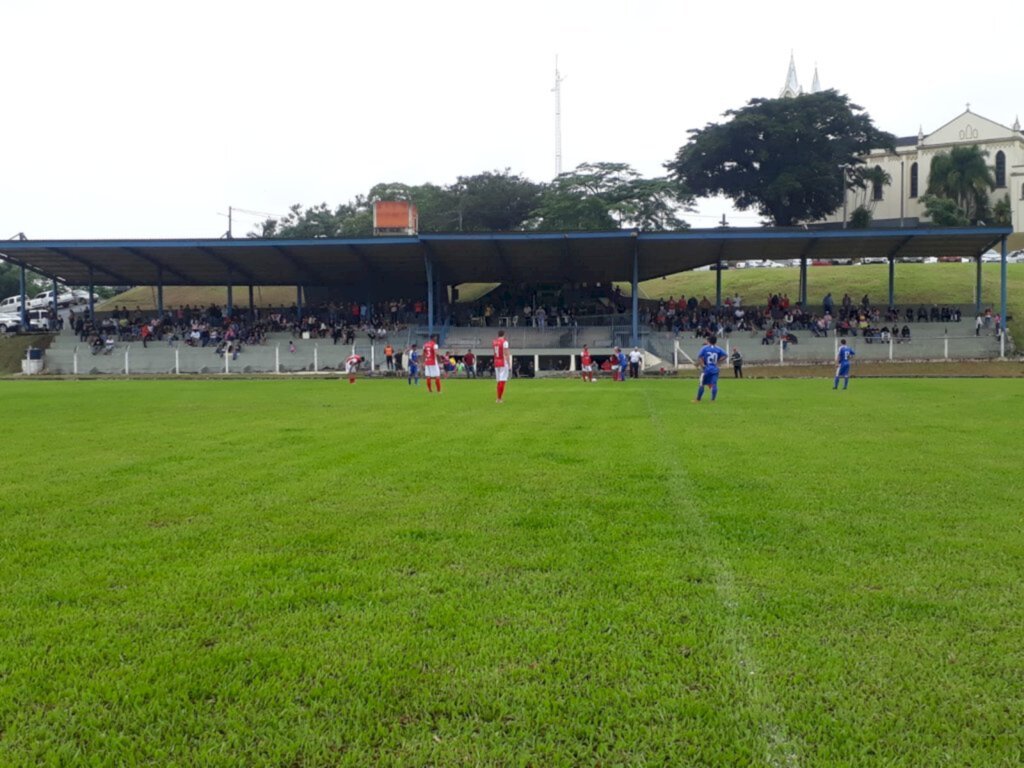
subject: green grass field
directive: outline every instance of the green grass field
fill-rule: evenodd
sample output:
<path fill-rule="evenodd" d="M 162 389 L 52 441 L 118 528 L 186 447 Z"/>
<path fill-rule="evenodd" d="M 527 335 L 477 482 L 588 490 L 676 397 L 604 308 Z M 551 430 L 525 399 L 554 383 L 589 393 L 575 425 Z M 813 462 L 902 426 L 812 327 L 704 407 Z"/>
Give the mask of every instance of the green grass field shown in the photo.
<path fill-rule="evenodd" d="M 1015 380 L 853 380 L 849 392 L 833 392 L 827 379 L 737 382 L 726 378 L 717 404 L 693 405 L 693 380 L 585 384 L 568 380 L 512 381 L 504 405 L 495 405 L 492 382 L 449 382 L 441 398 L 394 381 L 155 381 L 0 382 L 6 432 L 0 505 L 0 765 L 537 766 L 1019 766 L 1024 758 L 1024 527 L 1024 484 L 1016 456 L 1024 388 Z"/>

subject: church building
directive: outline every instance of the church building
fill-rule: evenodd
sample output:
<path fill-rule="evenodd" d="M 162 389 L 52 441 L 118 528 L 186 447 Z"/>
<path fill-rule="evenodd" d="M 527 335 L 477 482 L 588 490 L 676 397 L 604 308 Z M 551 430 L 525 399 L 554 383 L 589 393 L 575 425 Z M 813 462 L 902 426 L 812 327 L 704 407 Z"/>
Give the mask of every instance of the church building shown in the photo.
<path fill-rule="evenodd" d="M 1010 249 L 1024 248 L 1024 136 L 1018 117 L 1010 127 L 972 112 L 968 103 L 966 110 L 939 128 L 927 134 L 920 129 L 917 136 L 899 137 L 895 143 L 895 153 L 882 149 L 872 150 L 865 159 L 868 166 L 876 166 L 886 172 L 891 180 L 889 185 L 874 185 L 865 190 L 848 190 L 845 206 L 826 219 L 826 223 L 840 223 L 862 204 L 872 210 L 872 223 L 876 226 L 910 226 L 927 225 L 928 220 L 920 198 L 926 193 L 931 164 L 936 155 L 949 152 L 955 146 L 977 146 L 984 152 L 996 185 L 989 193 L 990 206 L 1009 196 L 1013 233 L 1008 242 Z M 803 93 L 798 83 L 792 54 L 789 69 L 780 97 L 791 97 Z M 821 90 L 816 67 L 811 93 Z"/>

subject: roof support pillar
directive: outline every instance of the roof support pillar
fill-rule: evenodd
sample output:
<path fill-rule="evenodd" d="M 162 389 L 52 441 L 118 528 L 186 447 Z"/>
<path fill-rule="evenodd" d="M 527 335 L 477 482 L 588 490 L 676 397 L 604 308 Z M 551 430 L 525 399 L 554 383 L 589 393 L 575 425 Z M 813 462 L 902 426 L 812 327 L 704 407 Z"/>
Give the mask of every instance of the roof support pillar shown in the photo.
<path fill-rule="evenodd" d="M 1000 264 L 1001 268 L 1000 305 L 1000 332 L 1005 336 L 1007 325 L 1007 237 L 1004 235 L 1001 241 L 1001 260 Z M 1001 350 L 1006 348 L 1001 343 Z"/>
<path fill-rule="evenodd" d="M 428 334 L 432 335 L 434 331 L 434 285 L 433 266 L 428 256 L 424 253 L 424 259 L 427 282 L 427 306 Z"/>
<path fill-rule="evenodd" d="M 233 315 L 233 288 L 232 281 L 229 274 L 229 279 L 227 287 L 227 304 L 226 306 L 228 319 Z"/>
<path fill-rule="evenodd" d="M 632 281 L 632 346 L 637 347 L 639 344 L 639 300 L 638 294 L 639 290 L 639 243 L 634 238 Z"/>
<path fill-rule="evenodd" d="M 891 310 L 895 306 L 894 291 L 894 282 L 895 272 L 894 268 L 895 262 L 895 257 L 890 256 L 888 260 L 888 306 Z"/>
<path fill-rule="evenodd" d="M 20 315 L 22 330 L 27 331 L 29 326 L 28 321 L 26 286 L 26 268 L 21 266 L 19 272 Z"/>
<path fill-rule="evenodd" d="M 158 265 L 157 305 L 158 316 L 162 321 L 164 314 L 163 267 Z"/>
<path fill-rule="evenodd" d="M 722 305 L 722 273 L 723 261 L 719 260 L 716 264 L 716 308 L 720 309 Z"/>
<path fill-rule="evenodd" d="M 976 314 L 980 314 L 982 310 L 982 261 L 980 253 L 976 258 L 976 271 L 975 310 Z"/>
<path fill-rule="evenodd" d="M 53 278 L 52 283 L 52 307 L 54 314 L 55 320 L 58 313 L 59 308 L 58 295 L 58 283 L 56 278 Z M 49 330 L 53 330 L 52 328 Z"/>
<path fill-rule="evenodd" d="M 297 321 L 301 323 L 302 317 L 302 303 L 303 295 L 302 286 L 298 284 L 297 289 L 297 296 L 296 300 L 297 318 L 296 316 Z"/>
<path fill-rule="evenodd" d="M 799 301 L 802 307 L 806 312 L 807 302 L 807 257 L 805 255 L 800 257 L 799 274 Z"/>
<path fill-rule="evenodd" d="M 95 288 L 94 269 L 90 264 L 88 267 L 88 284 L 89 297 L 88 300 L 88 311 L 90 320 L 94 323 L 95 321 Z"/>
<path fill-rule="evenodd" d="M 254 291 L 254 286 L 250 283 L 248 287 L 249 311 L 249 315 L 250 321 L 255 321 Z"/>

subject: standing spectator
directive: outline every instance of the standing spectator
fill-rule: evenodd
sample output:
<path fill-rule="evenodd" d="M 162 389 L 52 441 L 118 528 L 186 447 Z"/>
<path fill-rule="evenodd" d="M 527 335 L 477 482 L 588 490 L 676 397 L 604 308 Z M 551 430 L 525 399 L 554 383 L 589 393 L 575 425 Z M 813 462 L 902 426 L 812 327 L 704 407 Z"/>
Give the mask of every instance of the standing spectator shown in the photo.
<path fill-rule="evenodd" d="M 467 378 L 476 378 L 476 358 L 471 349 L 468 349 L 463 358 Z"/>
<path fill-rule="evenodd" d="M 743 378 L 742 368 L 743 364 L 743 358 L 738 348 L 733 348 L 730 357 L 730 361 L 734 370 L 734 378 Z"/>
<path fill-rule="evenodd" d="M 493 362 L 497 386 L 497 403 L 503 403 L 503 397 L 506 384 L 509 377 L 511 358 L 509 346 L 504 330 L 500 330 L 497 337 L 492 341 Z"/>
<path fill-rule="evenodd" d="M 980 336 L 981 330 L 984 322 L 983 315 L 979 312 L 976 317 L 975 328 L 976 336 Z"/>
<path fill-rule="evenodd" d="M 386 360 L 386 368 L 389 372 L 393 372 L 395 370 L 394 359 L 394 349 L 390 342 L 385 345 L 384 352 Z"/>
<path fill-rule="evenodd" d="M 631 378 L 638 379 L 639 375 L 640 366 L 643 356 L 639 348 L 635 346 L 629 355 L 629 374 Z"/>

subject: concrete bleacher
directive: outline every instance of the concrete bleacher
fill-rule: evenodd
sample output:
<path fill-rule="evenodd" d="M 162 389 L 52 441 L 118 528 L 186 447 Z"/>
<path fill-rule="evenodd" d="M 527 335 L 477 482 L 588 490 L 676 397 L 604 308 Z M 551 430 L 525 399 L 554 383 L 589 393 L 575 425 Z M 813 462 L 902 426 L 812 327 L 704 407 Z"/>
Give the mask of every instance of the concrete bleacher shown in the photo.
<path fill-rule="evenodd" d="M 68 329 L 56 335 L 44 358 L 44 373 L 74 374 L 76 351 L 79 375 L 101 374 L 124 375 L 126 350 L 129 374 L 216 374 L 225 372 L 225 361 L 212 347 L 191 347 L 179 342 L 150 342 L 146 348 L 140 341 L 118 342 L 110 353 L 95 354 Z M 357 336 L 355 345 L 334 344 L 331 339 L 300 339 L 286 333 L 270 334 L 266 345 L 246 346 L 236 359 L 228 360 L 228 373 L 285 373 L 338 371 L 353 350 L 374 364 L 375 370 L 384 370 L 383 339 L 372 343 L 365 337 Z M 913 323 L 911 342 L 871 343 L 859 336 L 847 337 L 859 360 L 925 360 L 994 358 L 1000 355 L 999 340 L 990 330 L 975 337 L 972 323 Z M 614 345 L 628 346 L 629 326 L 583 326 L 575 328 L 506 328 L 506 335 L 516 356 L 534 357 L 540 370 L 568 370 L 583 344 L 589 345 L 595 357 L 609 353 Z M 834 360 L 837 338 L 816 338 L 808 331 L 796 331 L 799 343 L 787 345 L 780 356 L 779 344 L 761 345 L 762 333 L 736 332 L 718 342 L 726 349 L 738 346 L 747 364 L 821 362 Z M 689 333 L 652 332 L 644 326 L 641 330 L 641 347 L 647 354 L 648 364 L 672 366 L 677 340 L 684 355 L 679 355 L 679 363 L 687 363 L 686 357 L 695 358 L 703 342 Z M 438 330 L 443 334 L 442 347 L 461 356 L 468 348 L 485 358 L 498 328 L 461 327 Z M 427 328 L 414 327 L 391 335 L 390 342 L 400 352 L 412 342 L 421 343 L 426 338 Z M 295 344 L 295 353 L 289 352 L 289 341 Z"/>

